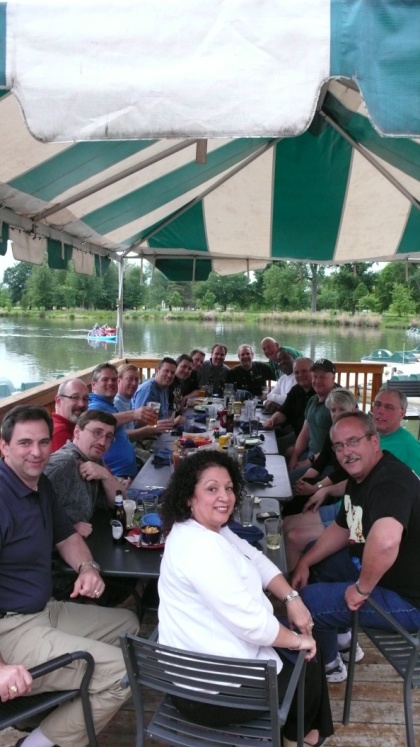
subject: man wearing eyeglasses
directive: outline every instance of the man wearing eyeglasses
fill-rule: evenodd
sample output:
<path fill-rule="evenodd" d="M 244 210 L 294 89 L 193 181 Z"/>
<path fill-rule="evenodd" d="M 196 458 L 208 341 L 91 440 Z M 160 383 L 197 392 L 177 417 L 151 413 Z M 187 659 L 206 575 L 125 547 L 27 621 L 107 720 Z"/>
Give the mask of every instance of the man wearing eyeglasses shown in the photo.
<path fill-rule="evenodd" d="M 401 421 L 405 416 L 407 408 L 407 398 L 403 391 L 396 389 L 388 390 L 385 384 L 379 391 L 372 406 L 372 416 L 380 438 L 381 448 L 389 451 L 406 464 L 420 477 L 420 442 L 407 430 L 401 426 Z"/>
<path fill-rule="evenodd" d="M 52 455 L 44 471 L 52 483 L 59 500 L 72 522 L 76 531 L 83 537 L 88 537 L 92 530 L 91 517 L 97 508 L 113 507 L 116 491 L 121 489 L 121 484 L 117 478 L 113 476 L 102 459 L 114 441 L 117 422 L 113 415 L 104 411 L 92 409 L 82 414 L 75 425 L 73 441 L 69 441 Z"/>
<path fill-rule="evenodd" d="M 292 586 L 302 592 L 302 598 L 314 617 L 314 635 L 323 653 L 326 666 L 327 679 L 333 682 L 345 681 L 347 673 L 338 649 L 350 643 L 350 632 L 338 635 L 338 629 L 344 630 L 351 625 L 353 611 L 360 609 L 360 626 L 385 627 L 371 608 L 362 606 L 369 596 L 390 612 L 407 631 L 417 631 L 420 626 L 420 576 L 417 571 L 420 563 L 420 481 L 413 471 L 390 453 L 381 449 L 380 440 L 371 417 L 362 412 L 342 414 L 331 430 L 332 444 L 340 464 L 349 475 L 343 501 L 336 519 L 325 531 L 316 543 L 300 560 L 293 575 Z M 307 585 L 310 576 L 315 583 Z"/>
<path fill-rule="evenodd" d="M 80 415 L 87 410 L 88 404 L 88 389 L 84 382 L 80 379 L 75 378 L 70 380 L 65 381 L 60 384 L 55 399 L 55 412 L 52 416 L 54 426 L 53 435 L 51 443 L 51 453 L 55 452 L 63 446 L 67 441 L 72 439 L 76 422 Z"/>

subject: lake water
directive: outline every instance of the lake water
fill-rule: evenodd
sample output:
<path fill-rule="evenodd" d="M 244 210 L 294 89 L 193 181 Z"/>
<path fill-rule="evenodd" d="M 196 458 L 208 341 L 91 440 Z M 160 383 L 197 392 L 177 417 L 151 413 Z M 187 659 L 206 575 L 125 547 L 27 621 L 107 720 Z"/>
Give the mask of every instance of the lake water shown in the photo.
<path fill-rule="evenodd" d="M 129 356 L 141 356 L 160 357 L 164 355 L 176 356 L 182 352 L 188 352 L 195 346 L 208 352 L 214 342 L 222 342 L 228 346 L 228 359 L 235 359 L 238 346 L 242 343 L 250 344 L 254 349 L 257 358 L 264 360 L 260 347 L 261 338 L 271 335 L 281 343 L 291 345 L 314 359 L 326 357 L 334 361 L 359 361 L 361 357 L 376 348 L 387 348 L 393 351 L 414 348 L 419 342 L 405 335 L 403 330 L 389 330 L 383 331 L 367 329 L 319 327 L 311 326 L 228 323 L 220 322 L 132 321 L 124 323 L 124 355 Z M 110 343 L 103 343 L 94 348 L 86 339 L 88 328 L 82 327 L 80 321 L 30 319 L 32 320 L 0 320 L 0 378 L 10 378 L 17 388 L 24 381 L 47 381 L 61 374 L 65 374 L 95 365 L 118 355 L 118 346 Z"/>

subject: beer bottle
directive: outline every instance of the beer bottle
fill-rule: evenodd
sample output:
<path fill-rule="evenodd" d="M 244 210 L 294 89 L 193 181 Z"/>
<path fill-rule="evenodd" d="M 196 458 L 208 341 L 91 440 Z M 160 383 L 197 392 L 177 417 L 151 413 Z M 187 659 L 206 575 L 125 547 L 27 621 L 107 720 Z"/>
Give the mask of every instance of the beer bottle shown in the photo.
<path fill-rule="evenodd" d="M 111 522 L 112 528 L 112 536 L 114 544 L 124 544 L 124 536 L 126 532 L 126 514 L 123 503 L 122 491 L 117 490 L 115 498 L 115 504 L 113 518 Z"/>

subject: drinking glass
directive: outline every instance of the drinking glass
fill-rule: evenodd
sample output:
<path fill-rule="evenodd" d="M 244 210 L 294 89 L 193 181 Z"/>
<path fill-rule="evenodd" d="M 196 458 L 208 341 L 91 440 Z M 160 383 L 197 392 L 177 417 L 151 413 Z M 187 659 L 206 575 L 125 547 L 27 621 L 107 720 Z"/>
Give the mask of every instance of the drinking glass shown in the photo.
<path fill-rule="evenodd" d="M 157 513 L 158 499 L 157 495 L 156 497 L 145 498 L 143 499 L 144 513 L 146 515 L 152 513 Z"/>
<path fill-rule="evenodd" d="M 160 403 L 152 401 L 151 401 L 147 403 L 147 407 L 152 408 L 155 412 L 155 418 L 151 425 L 155 425 L 157 424 L 160 410 Z"/>
<path fill-rule="evenodd" d="M 123 499 L 123 504 L 126 514 L 126 519 L 127 527 L 133 527 L 133 519 L 137 506 L 137 502 L 132 499 Z"/>
<path fill-rule="evenodd" d="M 243 527 L 252 526 L 252 521 L 254 505 L 254 496 L 247 494 L 243 498 L 240 508 L 240 521 Z"/>
<path fill-rule="evenodd" d="M 266 544 L 268 549 L 279 549 L 281 543 L 282 529 L 283 521 L 278 518 L 269 518 L 264 521 L 265 528 L 266 540 Z"/>

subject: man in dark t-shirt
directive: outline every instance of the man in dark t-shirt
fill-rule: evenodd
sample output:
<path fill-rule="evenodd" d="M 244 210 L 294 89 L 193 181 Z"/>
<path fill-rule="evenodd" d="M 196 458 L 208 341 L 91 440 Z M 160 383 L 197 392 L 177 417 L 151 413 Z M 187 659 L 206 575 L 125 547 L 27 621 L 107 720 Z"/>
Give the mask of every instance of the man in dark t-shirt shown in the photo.
<path fill-rule="evenodd" d="M 372 419 L 363 412 L 342 414 L 331 430 L 332 443 L 339 462 L 349 475 L 344 500 L 335 521 L 299 562 L 295 570 L 292 583 L 294 588 L 302 589 L 302 597 L 313 615 L 315 636 L 324 654 L 327 675 L 335 670 L 332 681 L 340 681 L 346 678 L 346 671 L 339 652 L 340 641 L 337 637 L 337 631 L 351 625 L 352 611 L 359 610 L 361 626 L 384 627 L 384 622 L 364 603 L 369 596 L 388 610 L 403 627 L 410 631 L 416 631 L 420 626 L 420 578 L 418 572 L 420 561 L 420 481 L 413 471 L 388 452 L 381 450 L 379 438 Z M 317 583 L 306 586 L 310 575 Z"/>
<path fill-rule="evenodd" d="M 239 346 L 238 351 L 238 357 L 240 361 L 240 365 L 236 366 L 230 370 L 227 376 L 226 382 L 234 384 L 236 389 L 244 390 L 249 392 L 256 397 L 261 397 L 263 389 L 274 376 L 270 368 L 267 363 L 259 361 L 253 361 L 254 353 L 251 346 L 244 344 Z"/>

